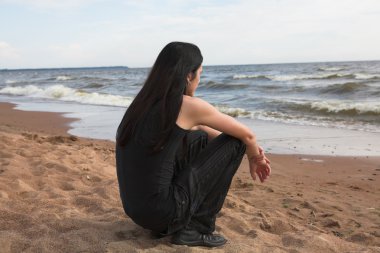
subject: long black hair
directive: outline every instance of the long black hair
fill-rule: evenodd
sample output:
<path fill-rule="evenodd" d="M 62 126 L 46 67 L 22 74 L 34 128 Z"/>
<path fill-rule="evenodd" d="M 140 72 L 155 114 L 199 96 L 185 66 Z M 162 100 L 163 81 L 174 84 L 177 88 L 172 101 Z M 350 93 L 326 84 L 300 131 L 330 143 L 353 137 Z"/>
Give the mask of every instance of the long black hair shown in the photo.
<path fill-rule="evenodd" d="M 124 147 L 134 134 L 137 124 L 142 120 L 154 104 L 158 102 L 160 119 L 156 126 L 159 130 L 159 137 L 151 146 L 153 152 L 160 150 L 167 140 L 172 130 L 175 126 L 176 122 L 181 106 L 183 98 L 183 94 L 186 94 L 187 78 L 188 74 L 192 72 L 195 77 L 195 72 L 202 65 L 203 58 L 199 49 L 196 45 L 190 43 L 178 42 L 171 42 L 164 47 L 158 56 L 142 88 L 126 111 L 122 120 L 118 128 L 116 138 L 117 144 Z"/>

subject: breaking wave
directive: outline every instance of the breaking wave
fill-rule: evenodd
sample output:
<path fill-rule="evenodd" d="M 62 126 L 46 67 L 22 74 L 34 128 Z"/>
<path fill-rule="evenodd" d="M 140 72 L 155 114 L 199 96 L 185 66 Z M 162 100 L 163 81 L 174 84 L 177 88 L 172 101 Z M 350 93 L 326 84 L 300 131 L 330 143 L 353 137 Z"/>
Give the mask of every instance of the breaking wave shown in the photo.
<path fill-rule="evenodd" d="M 239 89 L 249 87 L 249 85 L 247 84 L 233 84 L 219 83 L 211 81 L 208 82 L 204 84 L 200 84 L 199 88 L 200 87 L 210 89 Z"/>
<path fill-rule="evenodd" d="M 222 112 L 230 116 L 235 117 L 246 117 L 251 115 L 251 112 L 248 111 L 242 108 L 234 108 L 226 106 L 220 105 L 216 105 L 215 107 L 221 112 Z"/>
<path fill-rule="evenodd" d="M 377 121 L 380 121 L 380 102 L 376 102 L 368 103 L 370 102 L 363 103 L 346 101 L 348 102 L 338 101 L 316 101 L 312 102 L 288 102 L 284 103 L 285 107 L 286 107 L 294 111 L 314 113 L 314 114 L 325 115 L 346 116 L 354 117 L 357 116 L 375 116 L 377 119 Z"/>
<path fill-rule="evenodd" d="M 343 67 L 320 67 L 319 66 L 318 71 L 340 71 L 346 69 Z"/>
<path fill-rule="evenodd" d="M 304 80 L 308 80 L 339 79 L 346 79 L 369 80 L 375 80 L 379 79 L 380 81 L 380 75 L 357 73 L 351 74 L 353 73 L 329 73 L 327 74 L 309 74 L 287 75 L 235 75 L 234 74 L 233 79 L 255 79 L 275 81 L 283 81 Z"/>
<path fill-rule="evenodd" d="M 26 86 L 18 86 L 12 87 L 8 86 L 0 89 L 0 94 L 32 97 L 49 99 L 72 102 L 76 102 L 84 104 L 102 105 L 113 106 L 123 106 L 121 107 L 129 106 L 132 101 L 132 98 L 118 95 L 105 94 L 94 92 L 93 93 L 80 90 L 74 89 L 61 85 L 56 85 L 45 87 L 39 87 L 32 85 L 28 85 Z"/>
<path fill-rule="evenodd" d="M 55 80 L 60 81 L 72 80 L 73 78 L 71 76 L 63 75 L 61 76 L 57 76 L 55 79 Z"/>
<path fill-rule="evenodd" d="M 351 82 L 347 82 L 349 83 L 337 84 L 329 85 L 329 86 L 322 88 L 320 92 L 323 93 L 327 93 L 340 94 L 344 93 L 345 94 L 349 93 L 353 93 L 357 91 L 365 89 L 369 87 L 368 85 L 361 83 Z"/>

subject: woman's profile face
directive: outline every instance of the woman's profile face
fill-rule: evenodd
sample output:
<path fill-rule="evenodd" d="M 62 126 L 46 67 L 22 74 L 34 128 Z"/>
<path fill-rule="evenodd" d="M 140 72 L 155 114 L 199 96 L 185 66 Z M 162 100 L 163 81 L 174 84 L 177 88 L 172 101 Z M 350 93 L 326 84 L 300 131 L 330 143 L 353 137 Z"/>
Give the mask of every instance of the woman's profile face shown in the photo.
<path fill-rule="evenodd" d="M 186 95 L 193 96 L 197 87 L 198 87 L 200 80 L 200 76 L 203 70 L 202 64 L 196 71 L 195 73 L 195 77 L 191 72 L 188 76 L 188 84 L 186 90 Z"/>

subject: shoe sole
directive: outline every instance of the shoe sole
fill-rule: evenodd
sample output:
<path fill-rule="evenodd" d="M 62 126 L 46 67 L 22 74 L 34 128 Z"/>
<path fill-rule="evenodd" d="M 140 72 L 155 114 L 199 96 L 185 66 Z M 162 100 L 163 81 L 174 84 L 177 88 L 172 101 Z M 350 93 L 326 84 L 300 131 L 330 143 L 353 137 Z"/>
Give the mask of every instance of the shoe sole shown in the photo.
<path fill-rule="evenodd" d="M 197 242 L 192 241 L 174 240 L 172 240 L 171 243 L 174 244 L 179 245 L 196 246 L 214 247 L 216 247 L 224 245 L 227 241 L 227 240 L 224 241 L 216 244 L 204 242 L 205 241 L 195 241 Z"/>

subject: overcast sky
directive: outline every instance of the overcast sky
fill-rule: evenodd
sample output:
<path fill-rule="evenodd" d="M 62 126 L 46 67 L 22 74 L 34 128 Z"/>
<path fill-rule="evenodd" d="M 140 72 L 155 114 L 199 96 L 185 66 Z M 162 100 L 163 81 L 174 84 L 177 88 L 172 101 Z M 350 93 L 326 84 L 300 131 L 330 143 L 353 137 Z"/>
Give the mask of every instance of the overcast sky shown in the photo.
<path fill-rule="evenodd" d="M 204 57 L 204 65 L 211 65 L 330 61 L 367 60 L 380 60 L 380 0 L 243 0 L 239 1 L 221 0 L 197 0 L 193 1 L 177 0 L 47 0 L 0 0 L 0 68 L 82 67 L 87 66 L 108 66 L 151 67 L 160 50 L 170 41 L 183 41 L 195 43 L 199 46 Z"/>

